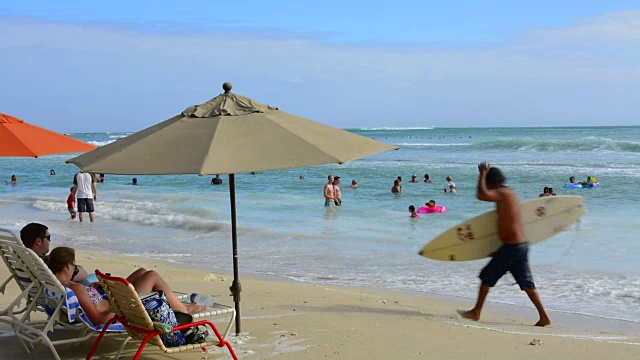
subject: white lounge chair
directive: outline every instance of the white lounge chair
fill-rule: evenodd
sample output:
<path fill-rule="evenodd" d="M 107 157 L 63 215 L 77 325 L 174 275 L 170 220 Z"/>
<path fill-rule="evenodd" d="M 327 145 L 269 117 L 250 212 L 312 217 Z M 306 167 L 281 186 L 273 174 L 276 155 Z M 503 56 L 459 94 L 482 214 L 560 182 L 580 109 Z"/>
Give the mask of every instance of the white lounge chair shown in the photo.
<path fill-rule="evenodd" d="M 21 292 L 5 309 L 0 309 L 0 321 L 9 324 L 19 315 L 23 314 L 25 317 L 20 321 L 28 321 L 30 314 L 36 311 L 44 311 L 45 299 L 41 292 L 39 283 L 32 282 L 30 275 L 20 263 L 14 252 L 8 245 L 24 246 L 19 237 L 17 230 L 5 228 L 0 228 L 0 256 L 7 267 L 10 276 L 0 285 L 0 293 L 5 294 L 6 288 L 14 279 Z"/>
<path fill-rule="evenodd" d="M 104 326 L 92 324 L 78 303 L 74 292 L 62 285 L 38 255 L 30 249 L 18 244 L 2 243 L 0 248 L 8 248 L 15 253 L 15 267 L 23 269 L 28 275 L 31 281 L 31 289 L 38 288 L 37 298 L 42 297 L 46 298 L 45 311 L 49 315 L 46 320 L 36 321 L 30 321 L 28 312 L 19 317 L 10 314 L 12 328 L 28 352 L 38 343 L 42 343 L 48 346 L 56 360 L 61 360 L 55 348 L 56 345 L 74 343 L 76 344 L 91 337 L 99 331 L 103 330 Z M 76 330 L 59 340 L 53 340 L 49 337 L 51 332 L 59 332 L 65 330 Z M 125 334 L 125 330 L 122 324 L 112 324 L 106 331 Z"/>

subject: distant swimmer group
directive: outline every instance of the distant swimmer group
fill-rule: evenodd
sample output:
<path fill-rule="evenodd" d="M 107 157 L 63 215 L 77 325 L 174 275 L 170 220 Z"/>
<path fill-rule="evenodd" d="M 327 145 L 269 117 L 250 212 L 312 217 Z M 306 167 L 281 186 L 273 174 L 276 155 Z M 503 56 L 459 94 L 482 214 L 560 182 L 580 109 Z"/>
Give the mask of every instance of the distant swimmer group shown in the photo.
<path fill-rule="evenodd" d="M 555 196 L 557 195 L 554 191 L 552 187 L 544 187 L 543 189 L 543 193 L 540 194 L 539 197 L 551 196 Z"/>
<path fill-rule="evenodd" d="M 595 177 L 589 176 L 587 176 L 586 180 L 581 182 L 576 181 L 574 176 L 569 177 L 569 183 L 564 184 L 565 189 L 566 188 L 576 188 L 580 189 L 585 188 L 591 188 L 599 186 L 600 184 Z"/>

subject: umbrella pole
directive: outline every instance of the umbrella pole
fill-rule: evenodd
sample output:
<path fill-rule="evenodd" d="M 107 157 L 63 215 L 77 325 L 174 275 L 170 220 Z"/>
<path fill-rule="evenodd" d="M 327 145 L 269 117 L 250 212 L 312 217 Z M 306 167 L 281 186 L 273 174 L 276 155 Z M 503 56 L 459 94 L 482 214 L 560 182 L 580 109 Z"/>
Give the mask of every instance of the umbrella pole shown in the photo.
<path fill-rule="evenodd" d="M 240 294 L 242 290 L 239 278 L 238 253 L 237 238 L 236 212 L 235 189 L 235 174 L 229 174 L 230 202 L 231 211 L 232 233 L 233 261 L 234 279 L 230 290 L 232 294 L 235 305 L 236 316 L 235 323 L 236 335 L 240 335 L 241 331 L 240 301 Z"/>

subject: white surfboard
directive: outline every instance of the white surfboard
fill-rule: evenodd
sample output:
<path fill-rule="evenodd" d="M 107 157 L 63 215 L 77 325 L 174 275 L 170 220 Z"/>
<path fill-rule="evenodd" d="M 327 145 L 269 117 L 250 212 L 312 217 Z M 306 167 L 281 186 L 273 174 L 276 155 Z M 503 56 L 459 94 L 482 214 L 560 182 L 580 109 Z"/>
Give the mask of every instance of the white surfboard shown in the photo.
<path fill-rule="evenodd" d="M 497 220 L 497 212 L 493 210 L 463 222 L 446 231 L 428 243 L 420 250 L 419 254 L 428 258 L 446 261 L 466 261 L 480 259 L 488 257 L 502 245 L 498 235 Z M 550 238 L 567 229 L 585 214 L 584 201 L 581 196 L 548 196 L 522 202 L 521 207 L 524 235 L 530 244 L 534 244 Z"/>

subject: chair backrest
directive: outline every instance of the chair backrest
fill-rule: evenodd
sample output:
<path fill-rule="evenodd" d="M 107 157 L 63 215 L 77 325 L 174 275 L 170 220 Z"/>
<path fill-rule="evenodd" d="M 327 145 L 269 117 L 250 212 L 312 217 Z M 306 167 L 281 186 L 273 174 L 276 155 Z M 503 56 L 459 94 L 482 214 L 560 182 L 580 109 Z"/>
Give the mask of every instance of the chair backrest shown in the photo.
<path fill-rule="evenodd" d="M 9 247 L 5 247 L 0 249 L 0 256 L 2 256 L 4 262 L 8 269 L 10 273 L 10 277 L 6 280 L 3 286 L 2 292 L 4 293 L 4 287 L 11 279 L 15 277 L 20 288 L 22 291 L 25 288 L 15 275 L 17 274 L 12 264 L 16 263 L 13 259 L 14 256 L 12 251 L 9 251 Z M 6 228 L 0 228 L 0 245 L 4 243 L 14 243 L 22 244 L 21 240 L 17 234 L 17 230 Z M 24 275 L 23 279 L 28 279 L 28 276 Z M 7 254 L 5 257 L 5 253 Z"/>
<path fill-rule="evenodd" d="M 127 279 L 104 274 L 97 269 L 95 272 L 112 305 L 113 308 L 118 316 L 126 320 L 127 323 L 136 327 L 146 330 L 155 330 L 153 322 L 141 301 L 137 292 L 134 287 Z M 126 326 L 128 335 L 132 338 L 137 339 L 144 339 L 148 334 L 140 332 Z M 149 343 L 158 346 L 164 351 L 167 351 L 158 334 L 149 340 Z"/>
<path fill-rule="evenodd" d="M 5 241 L 17 243 L 22 244 L 22 242 L 19 235 L 19 230 L 10 228 L 0 228 L 0 241 Z"/>
<path fill-rule="evenodd" d="M 22 292 L 27 288 L 29 288 L 29 295 L 31 299 L 35 298 L 38 305 L 45 306 L 45 300 L 41 292 L 42 288 L 36 280 L 35 286 L 30 286 L 33 282 L 33 276 L 20 258 L 16 254 L 15 249 L 26 249 L 23 245 L 21 241 L 17 242 L 13 241 L 2 240 L 0 243 L 0 255 L 10 272 L 11 276 L 7 279 L 3 285 L 6 285 L 13 277 Z M 35 253 L 29 249 L 36 257 Z"/>
<path fill-rule="evenodd" d="M 60 311 L 66 300 L 66 290 L 44 262 L 33 250 L 17 244 L 6 244 L 0 244 L 0 248 L 4 247 L 8 247 L 13 251 L 20 262 L 20 266 L 29 277 L 30 282 L 38 283 L 45 296 L 45 307 L 49 315 L 54 316 L 58 316 Z"/>

